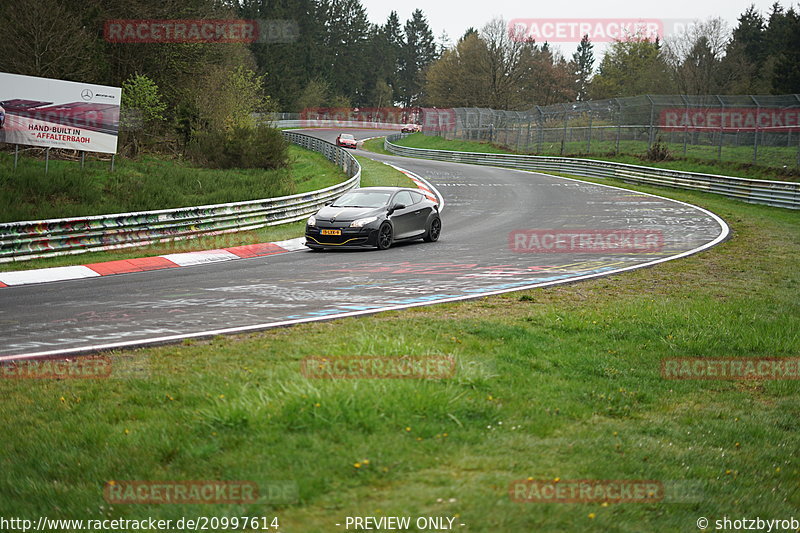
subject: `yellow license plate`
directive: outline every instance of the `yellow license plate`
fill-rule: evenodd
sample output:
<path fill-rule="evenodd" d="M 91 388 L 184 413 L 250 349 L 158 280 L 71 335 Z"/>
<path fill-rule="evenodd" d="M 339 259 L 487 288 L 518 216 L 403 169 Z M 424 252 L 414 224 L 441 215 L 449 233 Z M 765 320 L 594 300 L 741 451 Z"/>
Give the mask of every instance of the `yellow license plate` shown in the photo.
<path fill-rule="evenodd" d="M 321 232 L 322 235 L 340 236 L 342 234 L 341 230 L 337 229 L 322 229 Z"/>

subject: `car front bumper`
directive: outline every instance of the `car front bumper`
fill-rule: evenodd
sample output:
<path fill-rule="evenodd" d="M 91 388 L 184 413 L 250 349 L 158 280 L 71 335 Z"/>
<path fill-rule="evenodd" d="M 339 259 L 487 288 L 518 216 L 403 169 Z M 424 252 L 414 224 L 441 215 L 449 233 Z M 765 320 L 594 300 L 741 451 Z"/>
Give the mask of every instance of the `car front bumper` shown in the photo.
<path fill-rule="evenodd" d="M 305 234 L 306 241 L 305 245 L 310 248 L 354 248 L 373 247 L 377 246 L 378 228 L 369 226 L 361 228 L 352 228 L 348 227 L 340 228 L 329 228 L 309 227 L 307 226 Z M 321 229 L 338 229 L 342 231 L 342 235 L 321 235 Z"/>

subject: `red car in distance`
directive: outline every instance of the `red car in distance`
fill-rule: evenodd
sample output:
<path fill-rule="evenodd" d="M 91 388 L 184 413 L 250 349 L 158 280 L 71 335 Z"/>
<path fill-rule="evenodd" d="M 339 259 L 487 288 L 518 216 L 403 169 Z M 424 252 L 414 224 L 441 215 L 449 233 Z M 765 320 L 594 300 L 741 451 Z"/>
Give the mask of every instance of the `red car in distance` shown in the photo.
<path fill-rule="evenodd" d="M 336 145 L 341 147 L 348 148 L 357 148 L 357 142 L 353 135 L 345 133 L 340 133 L 336 140 Z"/>
<path fill-rule="evenodd" d="M 401 131 L 401 133 L 416 133 L 421 131 L 421 127 L 416 124 L 410 123 L 402 126 Z"/>

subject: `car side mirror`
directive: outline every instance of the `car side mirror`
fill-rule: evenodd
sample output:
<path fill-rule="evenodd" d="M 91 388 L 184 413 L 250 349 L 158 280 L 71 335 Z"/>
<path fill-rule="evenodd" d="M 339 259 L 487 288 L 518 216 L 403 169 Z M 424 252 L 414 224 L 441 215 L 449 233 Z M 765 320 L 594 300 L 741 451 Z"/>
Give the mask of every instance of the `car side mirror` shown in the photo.
<path fill-rule="evenodd" d="M 333 202 L 331 199 L 330 201 L 326 201 L 324 204 L 324 206 L 328 206 L 332 204 Z"/>
<path fill-rule="evenodd" d="M 401 210 L 405 208 L 406 207 L 404 204 L 400 203 L 396 203 L 392 205 L 388 211 L 389 216 L 397 210 Z"/>

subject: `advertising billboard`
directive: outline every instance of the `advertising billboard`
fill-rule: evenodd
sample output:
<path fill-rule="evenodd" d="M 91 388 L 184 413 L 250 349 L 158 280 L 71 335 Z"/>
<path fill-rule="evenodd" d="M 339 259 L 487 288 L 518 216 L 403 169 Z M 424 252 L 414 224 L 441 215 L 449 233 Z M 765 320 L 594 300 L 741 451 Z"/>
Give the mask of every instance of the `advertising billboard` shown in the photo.
<path fill-rule="evenodd" d="M 116 153 L 122 88 L 4 73 L 0 73 L 0 142 L 52 148 L 62 148 L 93 152 Z"/>

